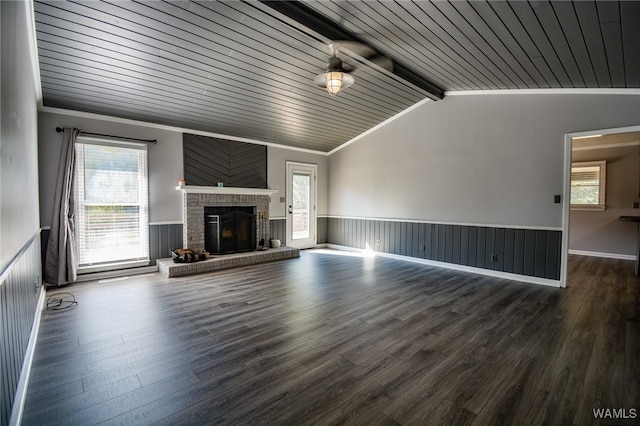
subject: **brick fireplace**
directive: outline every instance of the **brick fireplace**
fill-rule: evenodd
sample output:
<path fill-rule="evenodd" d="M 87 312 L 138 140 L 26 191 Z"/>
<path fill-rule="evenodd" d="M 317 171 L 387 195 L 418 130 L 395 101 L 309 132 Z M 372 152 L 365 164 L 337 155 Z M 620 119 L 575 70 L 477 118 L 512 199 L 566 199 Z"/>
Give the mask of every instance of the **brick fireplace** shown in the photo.
<path fill-rule="evenodd" d="M 271 195 L 279 191 L 275 190 L 248 188 L 236 188 L 181 185 L 175 189 L 181 190 L 183 197 L 183 248 L 189 248 L 198 252 L 205 249 L 205 207 L 255 207 L 256 221 L 256 248 L 263 237 L 268 244 L 270 236 L 269 219 L 269 206 Z"/>

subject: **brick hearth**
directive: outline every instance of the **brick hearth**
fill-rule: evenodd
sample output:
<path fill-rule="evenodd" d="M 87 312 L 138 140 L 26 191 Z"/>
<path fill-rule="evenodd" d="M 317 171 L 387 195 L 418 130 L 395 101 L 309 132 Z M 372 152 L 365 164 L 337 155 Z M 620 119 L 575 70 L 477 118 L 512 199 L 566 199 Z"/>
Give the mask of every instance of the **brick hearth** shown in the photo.
<path fill-rule="evenodd" d="M 158 259 L 157 262 L 160 273 L 167 278 L 212 272 L 220 270 L 257 264 L 297 258 L 300 257 L 300 250 L 295 248 L 287 247 L 282 247 L 278 248 L 273 248 L 263 251 L 258 251 L 230 254 L 215 256 L 210 259 L 203 261 L 185 264 L 175 264 L 172 259 Z"/>

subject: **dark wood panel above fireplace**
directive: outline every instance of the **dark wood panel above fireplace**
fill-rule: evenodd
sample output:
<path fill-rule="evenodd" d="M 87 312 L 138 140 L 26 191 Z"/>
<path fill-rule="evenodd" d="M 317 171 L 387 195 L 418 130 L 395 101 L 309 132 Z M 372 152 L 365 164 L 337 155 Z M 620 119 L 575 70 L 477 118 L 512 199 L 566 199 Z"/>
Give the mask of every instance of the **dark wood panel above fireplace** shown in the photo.
<path fill-rule="evenodd" d="M 267 188 L 267 150 L 265 146 L 190 134 L 183 134 L 184 170 L 184 177 L 188 185 L 209 186 L 214 186 L 221 181 L 225 187 L 252 188 Z"/>

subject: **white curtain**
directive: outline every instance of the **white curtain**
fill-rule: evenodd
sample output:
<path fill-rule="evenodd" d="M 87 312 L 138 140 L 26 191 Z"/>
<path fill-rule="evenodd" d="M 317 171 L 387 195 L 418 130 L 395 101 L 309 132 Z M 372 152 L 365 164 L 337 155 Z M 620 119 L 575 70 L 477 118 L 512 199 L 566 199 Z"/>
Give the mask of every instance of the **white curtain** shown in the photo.
<path fill-rule="evenodd" d="M 51 222 L 51 229 L 46 252 L 44 277 L 46 282 L 59 285 L 75 281 L 77 277 L 76 246 L 75 239 L 75 205 L 74 201 L 76 161 L 75 150 L 75 142 L 80 133 L 78 129 L 65 128 L 62 143 L 60 160 L 54 196 L 54 204 Z"/>

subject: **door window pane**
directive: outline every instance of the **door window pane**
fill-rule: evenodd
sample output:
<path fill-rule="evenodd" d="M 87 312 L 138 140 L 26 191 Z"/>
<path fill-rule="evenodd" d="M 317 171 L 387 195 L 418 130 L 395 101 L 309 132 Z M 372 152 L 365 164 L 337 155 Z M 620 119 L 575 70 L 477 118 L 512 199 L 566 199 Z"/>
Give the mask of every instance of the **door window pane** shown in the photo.
<path fill-rule="evenodd" d="M 292 238 L 297 239 L 310 238 L 310 232 L 309 220 L 310 214 L 310 190 L 311 178 L 309 174 L 301 173 L 293 171 L 293 185 L 292 190 L 293 202 L 292 206 L 293 212 L 293 233 Z"/>

